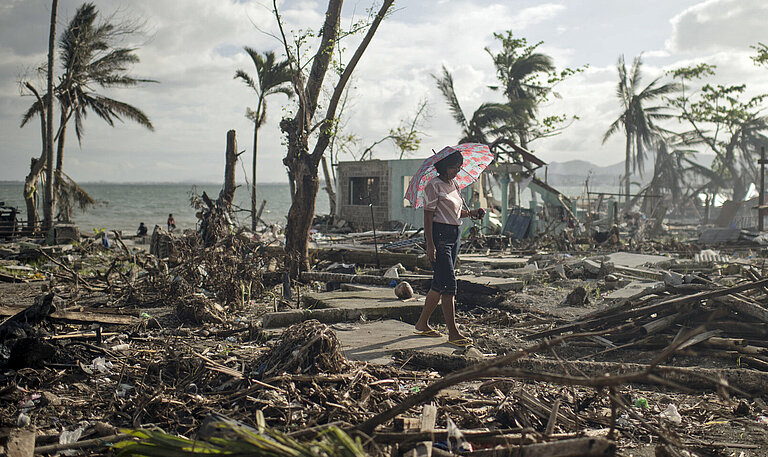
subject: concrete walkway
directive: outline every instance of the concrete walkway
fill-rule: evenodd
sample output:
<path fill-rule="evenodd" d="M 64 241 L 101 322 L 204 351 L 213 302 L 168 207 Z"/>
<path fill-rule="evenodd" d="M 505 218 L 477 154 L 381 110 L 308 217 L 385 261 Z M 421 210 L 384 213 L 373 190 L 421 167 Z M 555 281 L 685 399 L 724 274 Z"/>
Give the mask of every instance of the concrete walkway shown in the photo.
<path fill-rule="evenodd" d="M 341 343 L 345 357 L 351 360 L 364 361 L 384 365 L 392 363 L 392 354 L 399 350 L 417 350 L 449 355 L 456 353 L 463 353 L 464 349 L 447 344 L 447 334 L 440 337 L 422 337 L 414 334 L 414 327 L 410 324 L 396 320 L 382 320 L 372 322 L 349 324 L 338 324 L 330 326 L 336 333 Z"/>
<path fill-rule="evenodd" d="M 328 325 L 335 331 L 341 342 L 345 356 L 351 360 L 364 361 L 379 364 L 390 364 L 393 352 L 400 350 L 416 350 L 444 354 L 466 353 L 467 349 L 454 346 L 447 343 L 447 334 L 440 337 L 425 337 L 414 334 L 414 325 L 423 309 L 425 296 L 417 295 L 407 300 L 396 299 L 393 288 L 369 286 L 355 284 L 346 290 L 308 294 L 302 297 L 302 305 L 306 308 L 263 315 L 262 325 L 266 329 L 280 329 L 310 319 L 316 319 Z M 430 321 L 434 324 L 443 322 L 442 312 L 437 308 Z"/>

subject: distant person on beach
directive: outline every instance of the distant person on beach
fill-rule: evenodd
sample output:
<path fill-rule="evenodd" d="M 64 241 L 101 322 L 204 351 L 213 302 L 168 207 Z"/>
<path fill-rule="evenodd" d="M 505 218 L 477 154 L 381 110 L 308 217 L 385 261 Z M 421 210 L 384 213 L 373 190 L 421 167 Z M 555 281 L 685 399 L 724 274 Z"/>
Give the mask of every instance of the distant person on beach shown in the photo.
<path fill-rule="evenodd" d="M 429 181 L 424 190 L 425 201 L 424 210 L 424 232 L 426 240 L 427 254 L 433 268 L 433 279 L 420 318 L 415 325 L 416 335 L 432 337 L 441 337 L 440 332 L 429 327 L 429 319 L 440 303 L 448 331 L 448 343 L 462 348 L 471 345 L 472 341 L 460 334 L 455 321 L 455 296 L 457 292 L 457 283 L 454 271 L 460 244 L 460 232 L 461 218 L 466 217 L 478 219 L 483 217 L 485 210 L 481 208 L 470 211 L 462 209 L 463 199 L 454 180 L 458 173 L 463 162 L 463 155 L 457 151 L 434 164 L 439 175 Z"/>
<path fill-rule="evenodd" d="M 173 215 L 174 214 L 169 214 L 167 221 L 167 227 L 169 232 L 173 232 L 173 229 L 174 231 L 176 227 L 175 222 Z"/>
<path fill-rule="evenodd" d="M 142 236 L 147 235 L 148 231 L 148 229 L 144 223 L 145 222 L 140 222 L 140 224 L 137 230 L 136 236 Z"/>

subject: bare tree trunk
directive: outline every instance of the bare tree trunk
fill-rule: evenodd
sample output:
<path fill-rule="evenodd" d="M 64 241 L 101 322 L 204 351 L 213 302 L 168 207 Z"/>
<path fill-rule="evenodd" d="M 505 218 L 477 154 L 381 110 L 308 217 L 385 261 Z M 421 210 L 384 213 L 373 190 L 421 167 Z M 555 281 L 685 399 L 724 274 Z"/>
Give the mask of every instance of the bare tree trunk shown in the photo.
<path fill-rule="evenodd" d="M 312 169 L 311 164 L 302 161 L 296 170 L 295 191 L 295 199 L 288 213 L 288 220 L 285 231 L 286 239 L 285 250 L 289 257 L 289 264 L 292 270 L 291 275 L 297 278 L 299 271 L 305 271 L 309 269 L 308 259 L 309 235 L 315 211 L 315 205 L 319 184 L 317 177 L 317 169 Z"/>
<path fill-rule="evenodd" d="M 308 140 L 312 127 L 312 119 L 317 108 L 318 100 L 337 39 L 342 4 L 342 0 L 330 0 L 321 34 L 320 47 L 314 57 L 312 67 L 304 88 L 301 69 L 295 69 L 293 81 L 299 100 L 299 107 L 295 119 L 284 119 L 280 124 L 281 129 L 288 134 L 288 152 L 283 161 L 288 168 L 289 178 L 295 187 L 286 230 L 286 248 L 292 277 L 297 277 L 300 270 L 307 270 L 309 266 L 308 249 L 309 233 L 314 215 L 316 197 L 319 186 L 317 175 L 319 164 L 330 142 L 331 131 L 339 101 L 352 72 L 371 40 L 393 0 L 384 0 L 380 10 L 341 76 L 327 105 L 326 113 L 319 129 L 320 133 L 312 153 L 309 153 Z M 288 43 L 284 42 L 287 53 L 291 54 Z"/>
<path fill-rule="evenodd" d="M 31 158 L 30 172 L 25 179 L 24 192 L 24 197 L 26 205 L 27 217 L 27 231 L 31 234 L 36 232 L 38 228 L 37 197 L 39 194 L 38 182 L 41 175 L 45 168 L 46 154 L 46 145 L 47 119 L 45 110 L 41 109 L 40 114 L 41 136 L 42 150 L 40 159 Z M 25 85 L 33 94 L 37 99 L 41 107 L 46 106 L 39 93 L 33 85 L 27 82 Z"/>
<path fill-rule="evenodd" d="M 256 125 L 254 128 L 253 154 L 252 171 L 251 196 L 251 228 L 254 232 L 257 227 L 257 150 L 258 128 Z"/>
<path fill-rule="evenodd" d="M 322 160 L 322 165 L 326 186 L 325 188 L 328 194 L 330 208 L 329 212 L 333 217 L 336 213 L 336 203 L 335 182 L 331 177 L 329 173 L 329 168 L 327 163 L 327 159 L 324 154 Z"/>
<path fill-rule="evenodd" d="M 625 173 L 624 177 L 625 183 L 625 203 L 624 214 L 628 213 L 630 208 L 630 173 L 631 151 L 631 140 L 628 131 L 627 136 L 625 152 Z"/>
<path fill-rule="evenodd" d="M 47 65 L 47 94 L 46 105 L 47 117 L 45 142 L 45 155 L 46 179 L 44 197 L 44 230 L 48 230 L 52 226 L 55 209 L 54 176 L 53 169 L 53 101 L 54 97 L 53 90 L 54 57 L 58 0 L 52 0 L 49 36 L 48 58 Z"/>
<path fill-rule="evenodd" d="M 30 172 L 25 179 L 24 192 L 24 197 L 26 205 L 27 223 L 27 231 L 31 234 L 37 230 L 38 226 L 38 218 L 36 200 L 38 193 L 38 181 L 44 169 L 45 159 L 45 153 L 44 151 L 39 159 L 32 158 Z"/>
<path fill-rule="evenodd" d="M 254 127 L 252 168 L 251 209 L 251 228 L 254 232 L 257 227 L 257 223 L 258 219 L 257 214 L 257 176 L 258 136 L 258 132 L 261 122 L 262 114 L 261 114 L 263 99 L 263 94 L 259 98 L 256 113 L 256 118 L 254 121 Z"/>
<path fill-rule="evenodd" d="M 236 186 L 235 181 L 235 173 L 238 154 L 237 156 L 236 133 L 234 129 L 227 132 L 226 158 L 225 167 L 225 180 L 220 199 L 227 211 L 231 211 Z"/>
<path fill-rule="evenodd" d="M 63 107 L 62 107 L 61 111 L 60 126 L 58 134 L 56 161 L 56 166 L 54 175 L 54 188 L 55 202 L 61 194 L 63 178 L 63 158 L 66 135 L 66 125 L 68 121 L 68 116 Z M 64 204 L 60 215 L 63 222 L 71 223 L 71 211 L 72 205 Z"/>

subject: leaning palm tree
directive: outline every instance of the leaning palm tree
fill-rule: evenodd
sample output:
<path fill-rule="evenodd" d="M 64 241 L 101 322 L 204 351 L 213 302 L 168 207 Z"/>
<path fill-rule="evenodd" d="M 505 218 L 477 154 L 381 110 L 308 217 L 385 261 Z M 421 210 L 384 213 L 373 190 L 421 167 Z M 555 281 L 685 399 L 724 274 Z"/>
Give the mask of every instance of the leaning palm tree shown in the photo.
<path fill-rule="evenodd" d="M 140 79 L 129 76 L 127 72 L 131 65 L 139 62 L 135 49 L 115 47 L 117 40 L 134 30 L 107 22 L 97 24 L 98 12 L 93 3 L 84 3 L 78 9 L 59 40 L 60 61 L 64 71 L 54 92 L 60 107 L 60 119 L 57 134 L 56 176 L 55 181 L 56 192 L 62 197 L 83 201 L 83 196 L 69 194 L 66 189 L 79 189 L 79 186 L 64 185 L 63 163 L 64 149 L 68 124 L 74 118 L 76 137 L 81 144 L 84 133 L 84 120 L 91 111 L 111 126 L 118 120 L 128 119 L 153 131 L 154 127 L 145 113 L 130 104 L 95 93 L 94 86 L 102 88 L 131 87 L 146 82 L 157 82 L 149 79 Z M 40 114 L 43 105 L 38 101 L 29 108 L 22 119 L 22 127 L 36 114 Z M 71 216 L 68 210 L 59 214 L 60 219 L 69 220 Z"/>
<path fill-rule="evenodd" d="M 269 51 L 262 54 L 249 47 L 243 47 L 254 63 L 257 74 L 255 79 L 243 70 L 236 70 L 235 79 L 240 79 L 257 94 L 257 107 L 255 111 L 248 108 L 246 115 L 254 124 L 253 155 L 251 193 L 252 230 L 256 230 L 257 220 L 256 207 L 257 203 L 256 182 L 258 132 L 266 119 L 266 97 L 273 94 L 283 93 L 289 97 L 293 96 L 293 90 L 289 84 L 292 76 L 289 60 L 276 61 L 275 53 Z"/>
<path fill-rule="evenodd" d="M 527 148 L 529 139 L 528 130 L 536 118 L 538 102 L 544 98 L 552 90 L 550 86 L 539 82 L 539 75 L 552 73 L 555 69 L 553 59 L 546 54 L 534 52 L 538 44 L 529 46 L 524 38 L 514 38 L 510 31 L 507 35 L 495 34 L 502 42 L 502 49 L 495 55 L 489 48 L 485 48 L 486 52 L 490 55 L 496 68 L 497 77 L 501 83 L 501 87 L 497 86 L 490 86 L 494 90 L 502 89 L 510 110 L 518 111 L 516 115 L 516 123 L 507 125 L 507 130 L 511 133 L 515 133 L 522 147 Z"/>
<path fill-rule="evenodd" d="M 604 134 L 603 144 L 614 134 L 623 129 L 626 137 L 625 160 L 625 201 L 628 209 L 630 201 L 629 196 L 630 178 L 630 164 L 635 171 L 639 168 L 641 175 L 644 164 L 646 148 L 651 146 L 659 130 L 655 122 L 673 117 L 661 111 L 665 108 L 658 106 L 645 106 L 650 102 L 664 95 L 670 94 L 677 89 L 678 85 L 674 83 L 659 84 L 660 78 L 655 79 L 647 86 L 640 91 L 640 86 L 642 78 L 642 60 L 641 56 L 636 57 L 628 74 L 623 55 L 618 60 L 617 67 L 619 78 L 617 89 L 617 95 L 620 100 L 623 111 Z"/>
<path fill-rule="evenodd" d="M 455 92 L 451 73 L 443 65 L 441 76 L 433 76 L 439 89 L 445 99 L 452 116 L 462 129 L 461 137 L 458 143 L 472 142 L 488 144 L 492 142 L 494 138 L 505 133 L 505 129 L 511 125 L 518 125 L 525 121 L 524 114 L 529 108 L 529 103 L 526 99 L 513 103 L 483 103 L 475 111 L 470 119 L 466 117 Z"/>

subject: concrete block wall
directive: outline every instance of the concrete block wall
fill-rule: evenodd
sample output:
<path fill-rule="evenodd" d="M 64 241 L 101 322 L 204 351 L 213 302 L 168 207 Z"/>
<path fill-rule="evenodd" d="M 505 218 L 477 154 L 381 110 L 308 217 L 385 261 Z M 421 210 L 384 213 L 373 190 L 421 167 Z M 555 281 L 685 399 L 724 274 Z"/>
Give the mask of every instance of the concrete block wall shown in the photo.
<path fill-rule="evenodd" d="M 339 162 L 337 169 L 337 181 L 338 185 L 337 194 L 337 216 L 349 222 L 358 230 L 368 230 L 372 229 L 371 218 L 371 209 L 368 204 L 355 205 L 350 204 L 349 183 L 350 178 L 365 178 L 374 177 L 379 179 L 379 190 L 378 201 L 373 207 L 373 214 L 377 226 L 389 220 L 390 192 L 390 177 L 389 168 L 386 161 L 376 160 L 369 161 Z"/>

